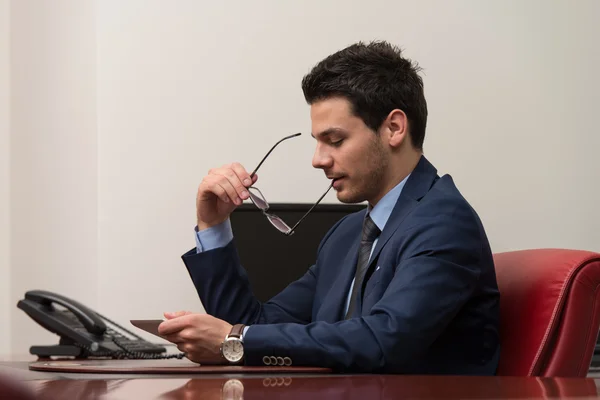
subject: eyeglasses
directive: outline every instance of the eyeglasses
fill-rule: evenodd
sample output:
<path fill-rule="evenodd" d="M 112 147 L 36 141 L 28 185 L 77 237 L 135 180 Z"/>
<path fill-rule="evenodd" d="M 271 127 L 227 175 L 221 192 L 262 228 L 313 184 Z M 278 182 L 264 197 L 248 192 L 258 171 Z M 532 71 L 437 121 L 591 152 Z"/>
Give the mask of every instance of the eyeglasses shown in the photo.
<path fill-rule="evenodd" d="M 288 236 L 292 235 L 298 226 L 306 217 L 321 201 L 333 186 L 333 182 L 318 200 L 300 219 L 291 229 L 281 218 L 273 214 L 268 213 L 269 205 L 261 191 L 256 187 L 253 186 L 248 188 L 249 196 L 254 205 L 261 210 L 272 225 L 278 230 Z M 301 133 L 297 133 L 292 135 L 285 137 L 277 142 L 269 151 L 260 162 L 251 174 L 250 176 L 251 180 L 260 167 L 277 145 L 284 141 L 301 135 Z"/>

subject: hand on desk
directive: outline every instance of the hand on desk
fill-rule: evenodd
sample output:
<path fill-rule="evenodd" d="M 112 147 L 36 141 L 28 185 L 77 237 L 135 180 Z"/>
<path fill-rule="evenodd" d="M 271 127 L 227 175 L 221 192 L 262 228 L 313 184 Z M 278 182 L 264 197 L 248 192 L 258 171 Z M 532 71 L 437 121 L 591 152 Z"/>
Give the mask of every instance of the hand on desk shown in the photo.
<path fill-rule="evenodd" d="M 205 364 L 225 364 L 226 362 L 221 355 L 220 350 L 221 344 L 232 329 L 232 325 L 224 321 L 207 314 L 196 314 L 186 311 L 181 311 L 174 313 L 164 313 L 166 320 L 159 325 L 158 330 L 160 335 L 167 340 L 176 344 L 178 349 L 185 354 L 187 358 L 194 362 Z"/>

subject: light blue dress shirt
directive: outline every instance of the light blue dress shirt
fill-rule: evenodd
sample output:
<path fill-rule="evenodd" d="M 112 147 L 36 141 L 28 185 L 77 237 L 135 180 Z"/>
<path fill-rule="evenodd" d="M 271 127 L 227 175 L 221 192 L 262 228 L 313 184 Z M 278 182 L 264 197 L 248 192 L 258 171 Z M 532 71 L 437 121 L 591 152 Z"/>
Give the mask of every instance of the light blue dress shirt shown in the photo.
<path fill-rule="evenodd" d="M 233 239 L 233 234 L 229 218 L 221 224 L 199 231 L 195 227 L 196 235 L 196 252 L 199 253 L 217 248 L 224 247 Z M 383 231 L 397 201 L 410 174 L 407 177 L 392 189 L 372 208 L 369 204 L 367 213 L 379 229 Z M 350 299 L 354 283 L 354 278 L 349 289 L 344 310 L 344 316 L 349 306 Z M 371 255 L 379 239 L 378 238 L 374 242 L 371 251 Z M 243 332 L 244 336 L 250 326 L 246 326 Z"/>

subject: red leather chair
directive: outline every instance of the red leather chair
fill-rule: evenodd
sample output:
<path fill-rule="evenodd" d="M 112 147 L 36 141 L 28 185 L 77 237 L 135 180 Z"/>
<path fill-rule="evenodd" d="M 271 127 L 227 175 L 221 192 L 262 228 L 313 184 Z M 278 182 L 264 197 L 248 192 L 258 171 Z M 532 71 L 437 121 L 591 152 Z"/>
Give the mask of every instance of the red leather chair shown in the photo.
<path fill-rule="evenodd" d="M 500 329 L 501 351 L 498 375 L 583 377 L 587 374 L 600 326 L 600 254 L 586 251 L 557 249 L 533 249 L 494 254 L 500 297 L 500 308 L 501 314 Z"/>

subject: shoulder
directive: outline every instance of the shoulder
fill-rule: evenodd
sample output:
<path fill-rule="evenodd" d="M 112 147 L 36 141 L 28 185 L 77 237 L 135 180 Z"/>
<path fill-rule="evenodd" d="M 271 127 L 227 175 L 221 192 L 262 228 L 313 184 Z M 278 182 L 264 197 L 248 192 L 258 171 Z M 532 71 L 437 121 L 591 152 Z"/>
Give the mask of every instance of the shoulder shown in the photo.
<path fill-rule="evenodd" d="M 477 213 L 468 201 L 459 190 L 450 175 L 445 175 L 435 181 L 428 193 L 422 198 L 417 209 L 422 216 L 426 215 L 435 219 L 445 219 L 449 221 L 463 222 L 478 225 L 481 223 Z"/>
<path fill-rule="evenodd" d="M 456 186 L 451 175 L 443 175 L 433 183 L 430 189 L 419 202 L 419 209 L 424 212 L 431 212 L 434 207 L 439 209 L 438 215 L 448 217 L 458 211 L 462 211 L 471 214 L 475 214 L 474 210 L 469 203 Z"/>
<path fill-rule="evenodd" d="M 412 211 L 407 217 L 403 227 L 400 231 L 408 245 L 405 250 L 410 249 L 409 253 L 432 251 L 440 251 L 460 248 L 479 258 L 483 249 L 488 247 L 487 238 L 481 221 L 477 213 L 456 186 L 450 175 L 444 175 L 435 181 L 429 190 L 415 205 Z"/>

